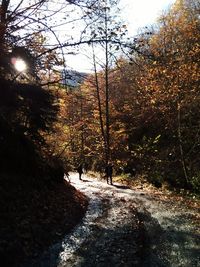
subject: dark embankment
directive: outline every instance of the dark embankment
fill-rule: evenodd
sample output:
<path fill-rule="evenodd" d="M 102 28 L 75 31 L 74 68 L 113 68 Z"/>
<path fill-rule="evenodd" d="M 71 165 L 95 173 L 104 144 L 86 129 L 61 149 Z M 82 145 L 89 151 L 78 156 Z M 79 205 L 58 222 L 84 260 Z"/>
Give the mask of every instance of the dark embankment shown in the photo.
<path fill-rule="evenodd" d="M 20 266 L 23 261 L 35 257 L 47 248 L 62 238 L 66 234 L 71 231 L 76 224 L 80 221 L 84 214 L 87 207 L 87 199 L 71 185 L 65 181 L 55 182 L 36 181 L 24 176 L 17 177 L 12 175 L 1 174 L 0 185 L 0 257 L 4 267 Z"/>

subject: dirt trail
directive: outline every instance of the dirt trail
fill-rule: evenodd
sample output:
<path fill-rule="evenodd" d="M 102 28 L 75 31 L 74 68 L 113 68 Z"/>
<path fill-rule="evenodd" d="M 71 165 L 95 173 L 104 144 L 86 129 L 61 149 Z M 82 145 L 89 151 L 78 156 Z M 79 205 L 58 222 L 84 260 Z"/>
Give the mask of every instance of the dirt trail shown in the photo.
<path fill-rule="evenodd" d="M 78 181 L 78 174 L 71 174 L 71 183 L 90 198 L 90 202 L 88 210 L 84 219 L 74 230 L 71 234 L 66 236 L 59 244 L 57 244 L 44 253 L 41 257 L 33 262 L 27 264 L 26 267 L 71 267 L 75 266 L 88 267 L 119 267 L 139 266 L 150 267 L 200 267 L 200 234 L 198 225 L 193 223 L 192 218 L 194 210 L 184 210 L 182 206 L 166 198 L 158 198 L 157 195 L 142 189 L 138 190 L 132 190 L 128 187 L 117 184 L 111 186 L 99 181 L 87 177 L 83 177 L 83 181 Z"/>

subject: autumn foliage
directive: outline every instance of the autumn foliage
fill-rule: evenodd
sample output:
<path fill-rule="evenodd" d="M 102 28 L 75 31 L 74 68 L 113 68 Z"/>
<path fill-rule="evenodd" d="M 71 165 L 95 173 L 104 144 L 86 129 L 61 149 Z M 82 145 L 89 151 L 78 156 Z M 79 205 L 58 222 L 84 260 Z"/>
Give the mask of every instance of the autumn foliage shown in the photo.
<path fill-rule="evenodd" d="M 109 69 L 109 81 L 110 133 L 110 144 L 111 156 L 114 163 L 116 172 L 129 171 L 134 168 L 137 173 L 146 173 L 149 180 L 158 186 L 165 182 L 173 186 L 188 188 L 199 191 L 200 187 L 199 157 L 200 153 L 199 144 L 200 140 L 199 115 L 200 102 L 199 93 L 199 56 L 200 52 L 199 15 L 199 5 L 194 1 L 177 1 L 169 11 L 160 17 L 156 26 L 150 30 L 146 28 L 135 40 L 129 52 L 130 60 L 123 58 L 118 60 L 116 66 Z M 97 73 L 98 83 L 98 89 L 95 75 L 89 75 L 81 87 L 67 92 L 65 98 L 65 106 L 63 110 L 63 116 L 65 121 L 66 141 L 65 155 L 71 160 L 78 157 L 88 162 L 91 168 L 102 171 L 105 161 L 105 143 L 104 136 L 106 116 L 105 112 L 105 74 L 103 70 Z"/>

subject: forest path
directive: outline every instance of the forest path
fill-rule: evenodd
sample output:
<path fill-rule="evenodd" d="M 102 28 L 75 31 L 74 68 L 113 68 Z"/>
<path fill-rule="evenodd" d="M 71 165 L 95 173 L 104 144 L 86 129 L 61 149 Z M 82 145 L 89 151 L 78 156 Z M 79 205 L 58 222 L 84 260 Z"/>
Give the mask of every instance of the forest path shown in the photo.
<path fill-rule="evenodd" d="M 144 189 L 131 189 L 126 186 L 118 184 L 112 186 L 87 176 L 83 174 L 83 180 L 79 182 L 78 174 L 70 173 L 71 184 L 88 196 L 90 200 L 88 210 L 82 222 L 75 228 L 73 232 L 65 237 L 61 243 L 57 244 L 44 254 L 41 258 L 26 266 L 35 267 L 71 267 L 75 266 L 88 267 L 129 267 L 133 266 L 142 267 L 200 267 L 200 231 L 197 221 L 193 220 L 196 210 L 184 208 L 182 204 L 164 194 Z"/>

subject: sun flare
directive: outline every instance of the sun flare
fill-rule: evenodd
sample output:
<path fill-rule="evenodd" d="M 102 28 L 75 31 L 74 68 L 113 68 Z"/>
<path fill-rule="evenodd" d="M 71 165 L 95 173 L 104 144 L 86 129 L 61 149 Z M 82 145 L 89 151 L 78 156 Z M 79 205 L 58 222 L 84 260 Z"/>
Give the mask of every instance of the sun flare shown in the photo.
<path fill-rule="evenodd" d="M 17 58 L 14 63 L 14 66 L 17 71 L 21 72 L 26 70 L 27 69 L 27 65 L 26 64 L 22 59 L 18 58 Z"/>

